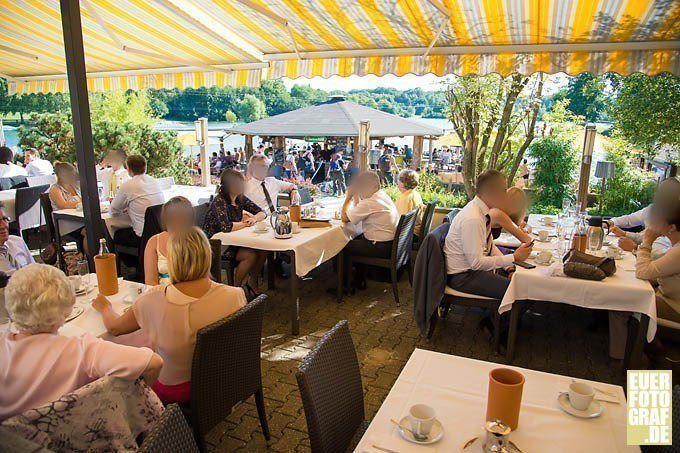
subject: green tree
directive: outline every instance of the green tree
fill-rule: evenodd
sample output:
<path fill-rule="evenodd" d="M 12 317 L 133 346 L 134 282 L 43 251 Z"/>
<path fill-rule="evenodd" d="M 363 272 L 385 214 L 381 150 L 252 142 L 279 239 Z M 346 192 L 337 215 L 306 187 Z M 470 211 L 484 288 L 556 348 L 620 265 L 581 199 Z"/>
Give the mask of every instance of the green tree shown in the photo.
<path fill-rule="evenodd" d="M 565 99 L 569 101 L 568 107 L 570 111 L 576 115 L 584 117 L 587 121 L 592 122 L 600 120 L 605 110 L 606 106 L 605 83 L 603 77 L 587 73 L 583 73 L 569 79 L 567 88 L 557 93 L 553 98 L 555 101 Z"/>
<path fill-rule="evenodd" d="M 225 121 L 231 123 L 233 123 L 237 121 L 237 117 L 235 113 L 230 110 L 227 110 L 225 114 Z"/>
<path fill-rule="evenodd" d="M 261 119 L 267 116 L 267 112 L 265 104 L 259 99 L 253 95 L 247 94 L 244 98 L 238 101 L 235 106 L 235 112 L 239 119 L 244 122 L 249 122 Z"/>
<path fill-rule="evenodd" d="M 680 78 L 669 74 L 665 73 L 653 77 L 640 74 L 633 74 L 621 79 L 618 92 L 610 110 L 616 128 L 627 141 L 651 154 L 655 153 L 662 145 L 669 145 L 680 150 Z"/>
<path fill-rule="evenodd" d="M 91 117 L 93 121 L 105 121 L 117 123 L 153 124 L 156 120 L 150 105 L 150 99 L 146 91 L 131 91 L 127 92 L 117 91 L 112 92 L 94 93 L 90 95 L 90 107 Z"/>
<path fill-rule="evenodd" d="M 548 136 L 537 140 L 529 147 L 528 154 L 534 161 L 534 173 L 533 186 L 536 190 L 536 195 L 534 199 L 534 204 L 540 207 L 561 207 L 563 199 L 571 194 L 571 187 L 575 179 L 575 174 L 578 164 L 578 153 L 569 140 L 564 138 Z"/>

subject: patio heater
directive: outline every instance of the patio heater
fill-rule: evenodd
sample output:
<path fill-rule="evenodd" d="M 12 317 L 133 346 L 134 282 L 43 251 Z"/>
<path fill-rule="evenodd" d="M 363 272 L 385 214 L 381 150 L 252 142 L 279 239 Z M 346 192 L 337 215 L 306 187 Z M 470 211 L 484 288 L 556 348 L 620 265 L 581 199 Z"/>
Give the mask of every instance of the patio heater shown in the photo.
<path fill-rule="evenodd" d="M 599 213 L 602 214 L 602 209 L 606 183 L 606 179 L 614 176 L 615 172 L 615 163 L 611 161 L 600 161 L 596 163 L 595 176 L 597 178 L 601 178 L 601 188 L 599 204 Z"/>
<path fill-rule="evenodd" d="M 578 190 L 577 203 L 580 211 L 585 211 L 587 207 L 589 183 L 591 168 L 592 157 L 596 132 L 595 123 L 588 123 L 585 128 L 584 140 Z"/>
<path fill-rule="evenodd" d="M 203 117 L 194 122 L 195 128 L 196 140 L 199 145 L 200 153 L 201 184 L 201 185 L 205 187 L 209 186 L 211 182 L 210 175 L 210 165 L 208 157 L 209 136 L 208 135 L 208 122 L 207 118 Z"/>
<path fill-rule="evenodd" d="M 368 170 L 368 155 L 371 144 L 370 135 L 370 121 L 364 120 L 359 123 L 358 149 L 359 165 L 360 170 L 364 171 Z"/>

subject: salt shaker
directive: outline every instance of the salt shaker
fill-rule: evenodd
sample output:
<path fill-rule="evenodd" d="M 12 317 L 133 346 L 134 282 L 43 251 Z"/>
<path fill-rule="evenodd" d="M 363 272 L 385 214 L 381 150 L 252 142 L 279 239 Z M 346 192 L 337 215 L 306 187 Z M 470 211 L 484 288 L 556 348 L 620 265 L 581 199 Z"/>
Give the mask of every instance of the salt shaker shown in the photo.
<path fill-rule="evenodd" d="M 493 420 L 487 422 L 484 427 L 486 434 L 486 438 L 483 447 L 483 451 L 486 453 L 504 453 L 512 451 L 510 447 L 509 438 L 511 431 L 510 427 L 499 420 Z"/>

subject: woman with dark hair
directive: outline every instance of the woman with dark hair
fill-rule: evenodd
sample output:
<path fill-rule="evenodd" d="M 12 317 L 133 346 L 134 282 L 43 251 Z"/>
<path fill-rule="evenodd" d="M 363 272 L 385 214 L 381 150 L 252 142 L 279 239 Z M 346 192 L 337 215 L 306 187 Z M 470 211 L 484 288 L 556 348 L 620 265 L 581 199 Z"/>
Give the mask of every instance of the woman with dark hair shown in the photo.
<path fill-rule="evenodd" d="M 220 179 L 220 186 L 217 194 L 210 205 L 203 224 L 203 229 L 208 237 L 212 237 L 215 233 L 236 231 L 253 225 L 266 218 L 266 213 L 243 194 L 245 178 L 243 174 L 233 169 L 225 169 L 222 173 Z M 266 257 L 266 252 L 247 248 L 238 247 L 235 254 L 238 265 L 235 270 L 234 281 L 235 287 L 244 285 L 250 296 L 254 297 L 259 293 L 258 276 L 264 264 Z"/>

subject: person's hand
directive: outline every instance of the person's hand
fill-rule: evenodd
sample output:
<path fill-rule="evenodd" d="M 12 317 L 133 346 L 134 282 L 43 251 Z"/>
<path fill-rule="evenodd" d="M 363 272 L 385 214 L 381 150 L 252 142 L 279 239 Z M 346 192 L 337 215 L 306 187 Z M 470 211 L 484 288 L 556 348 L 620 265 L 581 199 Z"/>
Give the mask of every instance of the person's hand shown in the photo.
<path fill-rule="evenodd" d="M 98 294 L 98 295 L 92 302 L 92 306 L 96 311 L 100 312 L 100 313 L 104 311 L 108 308 L 112 308 L 111 303 L 104 295 L 100 294 Z"/>
<path fill-rule="evenodd" d="M 662 230 L 657 227 L 652 225 L 648 225 L 645 229 L 643 235 L 643 242 L 647 244 L 647 245 L 651 245 L 657 238 L 663 235 Z"/>
<path fill-rule="evenodd" d="M 513 252 L 514 261 L 524 261 L 529 258 L 530 255 L 533 248 L 533 243 L 523 243 Z"/>
<path fill-rule="evenodd" d="M 631 252 L 635 251 L 638 247 L 636 243 L 631 239 L 626 237 L 621 237 L 623 238 L 619 238 L 618 244 L 619 248 L 623 249 L 625 251 Z"/>
<path fill-rule="evenodd" d="M 610 233 L 614 234 L 617 237 L 624 237 L 626 236 L 626 232 L 620 228 L 616 226 L 611 226 L 610 229 Z"/>
<path fill-rule="evenodd" d="M 253 216 L 249 216 L 246 218 L 245 216 L 243 220 L 244 225 L 249 227 L 250 226 L 255 225 L 253 224 L 257 223 L 254 217 Z"/>

